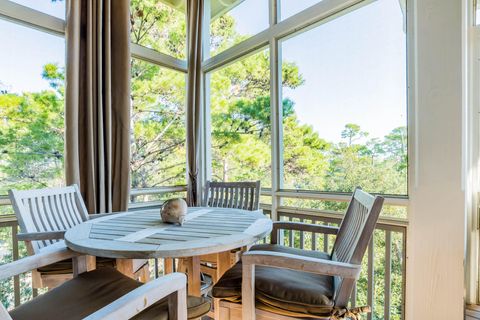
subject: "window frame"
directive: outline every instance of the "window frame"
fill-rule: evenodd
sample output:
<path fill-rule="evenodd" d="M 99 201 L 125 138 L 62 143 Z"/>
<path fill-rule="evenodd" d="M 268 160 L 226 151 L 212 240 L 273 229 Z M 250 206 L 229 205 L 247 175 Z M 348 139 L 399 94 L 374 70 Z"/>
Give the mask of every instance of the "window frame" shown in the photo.
<path fill-rule="evenodd" d="M 204 99 L 203 120 L 204 126 L 202 151 L 206 155 L 203 160 L 205 176 L 201 181 L 203 182 L 211 178 L 211 158 L 209 154 L 211 143 L 210 98 L 210 82 L 209 73 L 254 54 L 268 46 L 270 54 L 270 91 L 272 130 L 271 153 L 272 165 L 271 188 L 262 188 L 262 195 L 271 196 L 272 202 L 271 207 L 272 219 L 277 220 L 278 210 L 282 208 L 282 198 L 296 198 L 331 201 L 350 201 L 351 193 L 318 191 L 312 190 L 297 190 L 285 189 L 283 185 L 283 123 L 281 106 L 282 98 L 281 60 L 282 62 L 281 42 L 289 38 L 356 10 L 373 2 L 372 0 L 325 0 L 311 6 L 281 21 L 280 0 L 269 0 L 269 17 L 270 27 L 223 51 L 211 57 L 209 45 L 210 39 L 210 4 L 211 0 L 205 0 L 204 13 L 203 44 L 204 59 L 202 65 L 202 72 L 204 76 L 204 88 L 203 95 Z M 414 152 L 411 141 L 413 126 L 411 125 L 413 120 L 410 113 L 412 94 L 411 90 L 413 81 L 408 75 L 413 74 L 412 65 L 407 60 L 407 145 L 409 159 L 414 159 Z M 410 165 L 407 172 L 407 195 L 383 195 L 386 199 L 386 204 L 398 206 L 408 206 L 409 202 L 408 191 L 413 170 Z M 410 25 L 407 23 L 407 59 L 412 55 L 409 46 L 411 39 Z M 407 10 L 407 21 L 410 21 L 411 11 Z"/>
<path fill-rule="evenodd" d="M 0 19 L 4 20 L 30 28 L 65 38 L 66 28 L 66 20 L 62 19 L 17 3 L 7 0 L 0 0 Z M 165 68 L 184 73 L 187 77 L 187 61 L 153 50 L 131 42 L 131 57 L 140 60 Z M 185 185 L 165 186 L 157 188 L 149 188 L 149 190 L 131 190 L 131 196 L 150 194 L 160 191 L 163 192 L 183 192 L 187 190 L 186 183 Z M 67 6 L 69 0 L 65 0 Z M 185 18 L 188 23 L 186 12 Z"/>
<path fill-rule="evenodd" d="M 210 136 L 211 130 L 209 94 L 210 90 L 210 78 L 209 73 L 248 56 L 268 47 L 270 54 L 270 97 L 272 105 L 272 139 L 271 143 L 272 149 L 272 187 L 261 191 L 263 195 L 272 197 L 272 218 L 276 218 L 277 209 L 281 207 L 282 198 L 304 198 L 322 200 L 347 201 L 351 198 L 349 193 L 316 191 L 310 190 L 291 190 L 283 188 L 283 155 L 281 107 L 282 96 L 281 79 L 281 51 L 280 42 L 297 34 L 302 33 L 373 2 L 373 0 L 325 0 L 311 6 L 281 21 L 280 0 L 269 0 L 269 27 L 234 46 L 211 57 L 209 45 L 210 37 L 210 4 L 212 0 L 205 0 L 204 9 L 204 27 L 202 31 L 204 60 L 202 64 L 202 73 L 204 81 L 203 92 L 202 129 L 201 149 L 202 165 L 199 180 L 202 185 L 211 177 L 211 140 Z M 8 0 L 0 0 L 0 19 L 4 19 L 42 31 L 64 37 L 66 21 Z M 131 57 L 187 74 L 188 62 L 131 42 Z M 415 152 L 411 139 L 414 135 L 413 118 L 410 111 L 413 93 L 413 80 L 408 75 L 413 73 L 413 64 L 407 64 L 408 130 L 408 154 L 411 162 L 415 163 Z M 386 204 L 405 206 L 409 203 L 409 196 L 386 195 Z M 408 184 L 413 183 L 409 177 L 413 176 L 414 166 L 410 165 L 408 172 Z M 407 48 L 411 39 L 411 32 L 407 32 Z M 411 18 L 412 10 L 407 10 L 407 20 Z M 411 49 L 407 49 L 407 56 L 412 57 Z M 188 18 L 185 12 L 185 17 L 188 24 Z M 179 186 L 171 186 L 177 190 Z M 185 191 L 187 186 L 181 186 Z M 410 31 L 412 26 L 407 26 Z"/>

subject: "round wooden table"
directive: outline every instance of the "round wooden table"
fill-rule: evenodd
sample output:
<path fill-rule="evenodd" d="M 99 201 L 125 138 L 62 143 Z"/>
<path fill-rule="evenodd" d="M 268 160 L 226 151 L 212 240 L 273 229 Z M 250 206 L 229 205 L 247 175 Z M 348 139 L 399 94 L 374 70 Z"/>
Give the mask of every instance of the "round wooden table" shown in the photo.
<path fill-rule="evenodd" d="M 117 258 L 117 269 L 129 275 L 127 270 L 123 270 L 123 259 L 170 258 L 185 258 L 188 270 L 189 286 L 189 294 L 200 295 L 200 255 L 229 252 L 230 250 L 250 245 L 265 237 L 272 230 L 272 221 L 259 211 L 255 212 L 237 209 L 223 208 L 193 207 L 189 209 L 183 226 L 162 223 L 160 216 L 159 209 L 120 213 L 90 220 L 68 230 L 65 234 L 65 242 L 70 249 L 89 255 L 112 258 Z"/>

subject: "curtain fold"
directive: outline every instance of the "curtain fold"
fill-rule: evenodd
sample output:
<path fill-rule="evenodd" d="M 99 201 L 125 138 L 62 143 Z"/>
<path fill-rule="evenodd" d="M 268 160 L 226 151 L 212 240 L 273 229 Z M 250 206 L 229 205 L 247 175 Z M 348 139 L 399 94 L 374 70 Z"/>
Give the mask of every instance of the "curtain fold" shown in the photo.
<path fill-rule="evenodd" d="M 202 56 L 202 33 L 204 0 L 187 0 L 188 38 L 188 61 L 187 96 L 187 160 L 188 186 L 187 201 L 190 206 L 200 205 L 200 201 L 199 197 L 201 189 L 199 182 L 199 172 L 201 151 L 200 148 L 202 107 L 202 74 L 201 70 Z"/>
<path fill-rule="evenodd" d="M 76 0 L 67 2 L 66 46 L 67 46 L 66 71 L 65 150 L 66 184 L 78 184 L 90 213 L 110 212 L 127 210 L 130 184 L 129 178 L 130 144 L 130 27 L 129 0 Z"/>

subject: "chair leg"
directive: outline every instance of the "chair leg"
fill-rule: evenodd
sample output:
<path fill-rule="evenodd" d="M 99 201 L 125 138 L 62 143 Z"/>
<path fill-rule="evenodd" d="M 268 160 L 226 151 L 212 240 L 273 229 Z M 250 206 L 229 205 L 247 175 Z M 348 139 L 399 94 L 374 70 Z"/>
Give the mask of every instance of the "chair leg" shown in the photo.
<path fill-rule="evenodd" d="M 244 262 L 242 268 L 242 320 L 256 320 L 255 301 L 255 265 L 249 264 Z"/>
<path fill-rule="evenodd" d="M 215 320 L 220 320 L 220 299 L 214 298 L 213 297 L 214 319 Z"/>

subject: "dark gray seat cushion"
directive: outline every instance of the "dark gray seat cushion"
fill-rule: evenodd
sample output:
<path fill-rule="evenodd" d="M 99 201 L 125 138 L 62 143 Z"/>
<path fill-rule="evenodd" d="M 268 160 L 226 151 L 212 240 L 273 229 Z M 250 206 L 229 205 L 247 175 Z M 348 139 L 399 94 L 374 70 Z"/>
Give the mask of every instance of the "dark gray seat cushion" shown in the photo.
<path fill-rule="evenodd" d="M 142 285 L 143 284 L 124 275 L 112 268 L 102 268 L 90 272 L 84 273 L 75 278 L 64 283 L 58 287 L 18 307 L 10 312 L 11 317 L 15 320 L 47 320 L 82 319 L 114 301 L 125 294 Z M 167 299 L 163 299 L 133 318 L 140 320 L 168 320 L 168 303 Z M 210 309 L 210 303 L 202 298 L 192 297 L 188 297 L 188 318 L 191 319 L 197 318 L 207 314 Z"/>
<path fill-rule="evenodd" d="M 255 292 L 257 301 L 271 309 L 277 309 L 283 314 L 299 314 L 322 315 L 328 314 L 332 311 L 333 307 L 334 282 L 333 277 L 291 270 L 258 266 L 255 272 Z M 223 276 L 213 288 L 212 295 L 216 298 L 224 299 L 235 302 L 239 302 L 241 298 L 242 264 L 239 262 Z M 307 250 L 302 250 L 276 245 L 265 244 L 253 246 L 251 250 L 272 251 L 319 258 L 322 259 L 330 260 L 330 256 L 325 253 Z"/>

